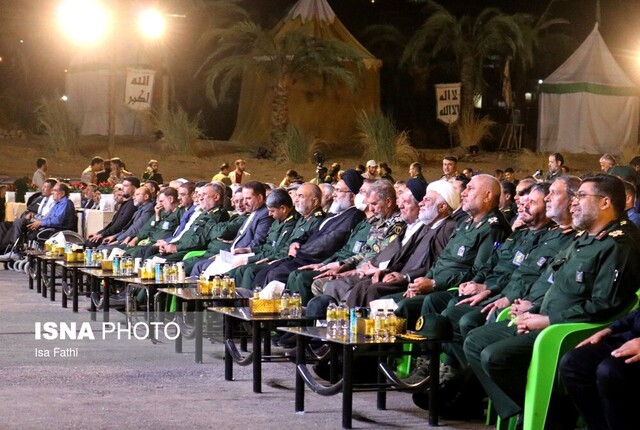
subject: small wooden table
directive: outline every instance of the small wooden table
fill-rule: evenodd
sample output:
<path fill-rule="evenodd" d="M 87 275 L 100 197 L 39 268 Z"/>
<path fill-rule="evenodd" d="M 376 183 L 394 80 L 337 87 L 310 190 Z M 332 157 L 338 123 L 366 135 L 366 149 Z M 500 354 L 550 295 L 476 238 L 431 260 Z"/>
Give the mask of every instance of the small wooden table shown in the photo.
<path fill-rule="evenodd" d="M 252 314 L 249 307 L 211 307 L 206 310 L 222 314 L 224 318 L 225 344 L 225 380 L 233 381 L 233 361 L 243 366 L 253 364 L 253 391 L 261 394 L 262 362 L 272 362 L 289 360 L 284 356 L 271 356 L 271 340 L 270 331 L 276 327 L 290 323 L 298 325 L 312 320 L 302 316 L 298 318 L 282 317 L 278 314 Z M 245 357 L 241 356 L 233 340 L 233 321 L 242 321 L 250 323 L 252 327 L 252 339 L 253 347 L 252 352 Z"/>
<path fill-rule="evenodd" d="M 439 369 L 440 341 L 420 340 L 406 340 L 398 337 L 392 340 L 379 342 L 362 334 L 351 334 L 346 336 L 334 337 L 328 336 L 326 327 L 279 327 L 278 330 L 291 333 L 296 335 L 296 365 L 295 412 L 304 412 L 305 384 L 309 386 L 316 393 L 327 396 L 342 393 L 342 428 L 352 428 L 352 400 L 354 391 L 377 391 L 377 407 L 382 410 L 386 409 L 386 390 L 391 389 L 401 388 L 407 391 L 415 391 L 426 388 L 427 384 L 430 390 L 429 407 L 429 426 L 438 426 L 438 407 Z M 402 353 L 391 351 L 391 347 L 414 343 L 422 344 L 428 352 L 432 363 L 436 363 L 430 367 L 430 375 L 421 382 L 411 385 L 402 382 L 386 364 L 386 358 L 391 354 L 397 355 Z M 342 379 L 335 381 L 333 377 L 330 385 L 324 385 L 316 381 L 307 367 L 305 353 L 307 342 L 312 340 L 330 344 L 333 367 L 338 356 L 337 350 L 342 348 Z M 377 384 L 358 384 L 353 381 L 352 369 L 355 355 L 374 355 L 378 357 L 378 373 Z M 332 376 L 336 373 L 332 368 Z"/>
<path fill-rule="evenodd" d="M 131 277 L 125 277 L 120 274 L 116 274 L 112 271 L 107 271 L 100 268 L 81 268 L 80 271 L 89 276 L 92 296 L 90 302 L 91 320 L 95 322 L 97 308 L 94 300 L 94 296 L 99 297 L 101 293 L 100 288 L 100 281 L 105 280 L 104 291 L 102 292 L 103 300 L 103 322 L 109 322 L 109 293 L 111 285 L 115 282 L 116 278 L 120 281 L 133 278 L 133 274 Z"/>
<path fill-rule="evenodd" d="M 80 283 L 79 281 L 81 278 L 80 269 L 89 268 L 97 268 L 94 265 L 85 263 L 84 261 L 80 262 L 68 262 L 64 260 L 58 260 L 54 263 L 61 267 L 62 289 L 62 298 L 61 302 L 63 308 L 67 308 L 67 303 L 69 292 L 71 293 L 72 301 L 72 312 L 77 313 L 78 311 L 78 291 Z M 71 287 L 69 288 L 67 281 L 69 269 L 71 272 Z M 55 269 L 51 276 L 51 282 L 55 283 Z"/>
<path fill-rule="evenodd" d="M 222 306 L 246 306 L 248 303 L 248 299 L 239 296 L 235 298 L 225 298 L 215 297 L 209 293 L 205 295 L 198 293 L 195 286 L 187 286 L 182 288 L 178 287 L 163 288 L 159 288 L 158 292 L 176 297 L 178 300 L 177 312 L 179 321 L 182 317 L 180 302 L 193 302 L 195 306 L 194 336 L 195 340 L 195 363 L 203 363 L 203 315 L 206 302 L 213 302 Z M 184 335 L 182 324 L 180 332 L 180 336 L 176 339 L 175 346 L 175 350 L 178 354 L 182 352 L 182 343 Z"/>

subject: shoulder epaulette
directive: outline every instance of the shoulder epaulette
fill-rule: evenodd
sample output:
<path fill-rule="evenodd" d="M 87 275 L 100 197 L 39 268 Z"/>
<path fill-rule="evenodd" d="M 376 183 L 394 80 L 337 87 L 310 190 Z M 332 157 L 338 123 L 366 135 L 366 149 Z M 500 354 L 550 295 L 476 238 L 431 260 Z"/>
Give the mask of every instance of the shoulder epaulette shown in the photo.
<path fill-rule="evenodd" d="M 626 234 L 621 230 L 615 230 L 608 233 L 608 236 L 615 238 L 624 236 Z"/>
<path fill-rule="evenodd" d="M 288 216 L 284 221 L 286 222 L 292 220 L 294 217 L 294 215 L 292 214 Z"/>

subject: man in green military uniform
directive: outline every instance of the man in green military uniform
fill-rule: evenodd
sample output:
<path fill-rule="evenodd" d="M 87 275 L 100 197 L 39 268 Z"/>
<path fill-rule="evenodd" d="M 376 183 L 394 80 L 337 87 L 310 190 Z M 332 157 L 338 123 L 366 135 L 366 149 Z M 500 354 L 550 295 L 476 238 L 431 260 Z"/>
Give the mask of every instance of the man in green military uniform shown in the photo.
<path fill-rule="evenodd" d="M 570 247 L 543 272 L 532 288 L 536 289 L 536 284 L 548 284 L 547 291 L 540 306 L 532 306 L 527 311 L 514 315 L 515 319 L 478 327 L 469 333 L 464 343 L 464 353 L 474 373 L 480 381 L 500 416 L 505 419 L 522 412 L 527 375 L 535 340 L 542 330 L 552 324 L 575 322 L 603 322 L 613 319 L 633 303 L 640 273 L 638 262 L 638 244 L 626 233 L 621 225 L 625 201 L 624 188 L 620 179 L 609 175 L 596 175 L 584 178 L 571 206 L 574 226 L 582 230 Z"/>
<path fill-rule="evenodd" d="M 473 177 L 462 193 L 462 209 L 469 214 L 468 218 L 458 224 L 450 240 L 437 260 L 424 277 L 419 277 L 411 281 L 406 292 L 387 296 L 399 302 L 396 313 L 407 318 L 408 327 L 417 321 L 425 296 L 435 291 L 444 291 L 471 279 L 486 263 L 495 247 L 504 242 L 511 232 L 511 228 L 499 210 L 500 185 L 498 179 L 486 174 L 478 174 Z"/>
<path fill-rule="evenodd" d="M 154 207 L 155 213 L 141 228 L 134 238 L 121 245 L 126 245 L 125 254 L 135 257 L 140 257 L 143 251 L 143 247 L 155 244 L 157 240 L 169 238 L 178 226 L 182 215 L 182 211 L 179 207 L 178 194 L 177 190 L 171 187 L 167 187 L 158 194 L 156 206 Z"/>
<path fill-rule="evenodd" d="M 438 291 L 427 295 L 423 303 L 421 314 L 424 315 L 442 312 L 448 305 L 465 304 L 471 302 L 476 304 L 486 297 L 503 289 L 508 283 L 512 274 L 522 263 L 529 252 L 537 245 L 539 240 L 553 223 L 546 215 L 546 209 L 544 200 L 549 188 L 549 183 L 541 183 L 532 186 L 524 190 L 520 197 L 521 208 L 518 215 L 522 220 L 524 226 L 512 233 L 501 246 L 494 250 L 491 256 L 478 271 L 471 280 L 460 284 L 457 291 Z M 470 306 L 456 306 L 460 312 L 461 309 L 469 310 Z"/>
<path fill-rule="evenodd" d="M 287 257 L 291 243 L 306 236 L 324 219 L 325 215 L 320 207 L 321 201 L 321 191 L 317 185 L 309 183 L 303 183 L 296 191 L 295 207 L 288 193 L 283 189 L 275 189 L 267 199 L 267 206 L 271 215 L 277 220 L 272 225 L 265 244 L 260 246 L 258 250 L 250 250 L 256 254 L 250 257 L 244 265 L 232 270 L 229 274 L 234 277 L 237 287 L 248 289 L 252 289 L 256 273 L 262 269 L 265 263 Z M 280 208 L 274 208 L 270 205 L 277 203 L 274 197 L 281 196 Z"/>
<path fill-rule="evenodd" d="M 197 218 L 177 241 L 160 246 L 160 253 L 155 256 L 163 258 L 167 261 L 180 261 L 188 252 L 205 248 L 205 244 L 201 234 L 207 224 L 224 222 L 230 219 L 227 211 L 222 207 L 224 195 L 224 189 L 219 183 L 207 183 L 200 191 L 197 203 L 202 214 Z"/>
<path fill-rule="evenodd" d="M 232 242 L 236 236 L 239 230 L 249 216 L 244 204 L 244 200 L 242 196 L 242 187 L 239 187 L 234 193 L 231 202 L 234 209 L 229 215 L 229 220 L 222 222 L 210 222 L 200 231 L 201 241 L 207 245 L 204 254 L 184 259 L 185 267 L 185 273 L 190 273 L 196 263 L 203 257 L 207 258 L 218 254 L 222 250 L 229 250 Z"/>
<path fill-rule="evenodd" d="M 366 196 L 374 181 L 365 179 L 355 200 L 355 206 L 360 210 L 365 212 L 366 218 L 357 224 L 354 228 L 345 244 L 341 248 L 328 258 L 321 262 L 305 265 L 290 273 L 287 280 L 285 288 L 293 292 L 299 292 L 304 306 L 313 296 L 311 292 L 311 285 L 315 277 L 334 266 L 337 267 L 337 263 L 330 267 L 331 263 L 345 260 L 358 253 L 366 241 L 375 219 L 366 202 Z"/>

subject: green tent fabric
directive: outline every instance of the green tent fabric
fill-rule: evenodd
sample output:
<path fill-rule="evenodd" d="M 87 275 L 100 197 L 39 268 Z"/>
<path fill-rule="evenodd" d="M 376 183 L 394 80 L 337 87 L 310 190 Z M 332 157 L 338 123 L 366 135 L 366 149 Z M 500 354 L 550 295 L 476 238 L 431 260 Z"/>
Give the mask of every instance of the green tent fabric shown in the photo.
<path fill-rule="evenodd" d="M 640 111 L 639 93 L 638 88 L 629 78 L 616 62 L 601 36 L 597 23 L 591 33 L 569 58 L 541 84 L 539 120 L 539 150 L 545 152 L 570 152 L 600 154 L 606 153 L 619 154 L 636 149 L 638 142 L 638 122 Z"/>

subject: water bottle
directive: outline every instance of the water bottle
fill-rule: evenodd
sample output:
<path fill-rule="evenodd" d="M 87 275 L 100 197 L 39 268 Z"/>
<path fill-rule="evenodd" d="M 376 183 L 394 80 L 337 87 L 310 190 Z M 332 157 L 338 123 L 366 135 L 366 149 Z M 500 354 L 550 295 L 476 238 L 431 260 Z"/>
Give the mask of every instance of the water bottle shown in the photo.
<path fill-rule="evenodd" d="M 395 335 L 398 334 L 397 331 L 397 318 L 392 310 L 387 310 L 386 319 L 386 321 L 387 333 L 390 340 L 395 339 Z"/>
<path fill-rule="evenodd" d="M 222 297 L 221 292 L 222 294 L 222 290 L 221 279 L 219 275 L 214 275 L 216 276 L 210 276 L 209 278 L 211 293 L 213 296 L 218 298 Z"/>
<path fill-rule="evenodd" d="M 290 316 L 294 318 L 300 318 L 302 315 L 302 309 L 301 298 L 300 293 L 296 291 L 292 293 L 290 303 L 291 301 L 290 312 Z"/>
<path fill-rule="evenodd" d="M 334 335 L 336 331 L 337 317 L 337 313 L 338 309 L 337 305 L 333 302 L 328 305 L 326 314 L 327 326 L 327 332 L 329 336 Z"/>
<path fill-rule="evenodd" d="M 259 286 L 256 286 L 254 290 L 253 291 L 253 298 L 256 299 L 260 299 L 260 294 L 262 290 L 263 289 Z"/>
<path fill-rule="evenodd" d="M 345 301 L 341 301 L 338 307 L 338 316 L 337 320 L 338 320 L 337 328 L 338 334 L 344 335 L 348 334 L 349 328 L 349 309 Z"/>
<path fill-rule="evenodd" d="M 374 334 L 375 340 L 379 342 L 385 342 L 388 338 L 388 334 L 386 324 L 386 318 L 383 310 L 381 309 L 377 311 L 374 320 Z"/>
<path fill-rule="evenodd" d="M 290 315 L 290 301 L 291 297 L 289 292 L 288 290 L 284 290 L 281 296 L 281 317 L 284 318 L 288 318 Z"/>

